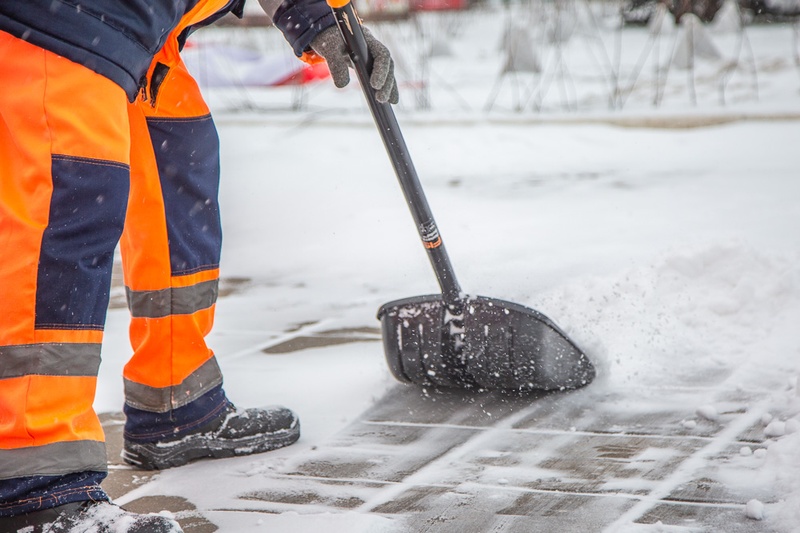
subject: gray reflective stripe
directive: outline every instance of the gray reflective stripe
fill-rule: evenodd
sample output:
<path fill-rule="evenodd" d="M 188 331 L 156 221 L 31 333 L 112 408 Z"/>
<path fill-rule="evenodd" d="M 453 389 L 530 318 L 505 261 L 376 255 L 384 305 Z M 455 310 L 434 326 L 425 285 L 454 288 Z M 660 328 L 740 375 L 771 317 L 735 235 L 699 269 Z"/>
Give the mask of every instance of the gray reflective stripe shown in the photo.
<path fill-rule="evenodd" d="M 192 286 L 172 288 L 150 291 L 134 291 L 126 287 L 128 305 L 133 317 L 148 318 L 160 318 L 172 315 L 180 315 L 191 314 L 210 307 L 217 301 L 219 280 L 209 280 Z"/>
<path fill-rule="evenodd" d="M 89 471 L 96 471 L 103 472 L 107 471 L 107 461 L 105 443 L 96 441 L 84 440 L 80 441 L 59 442 L 45 445 L 13 449 L 0 449 L 0 479 L 6 479 L 33 476 L 47 476 Z"/>
<path fill-rule="evenodd" d="M 96 376 L 100 363 L 101 343 L 43 343 L 36 344 L 0 346 L 0 379 L 4 379 L 32 375 L 71 376 Z"/>
<path fill-rule="evenodd" d="M 150 412 L 163 413 L 183 406 L 195 400 L 208 391 L 222 383 L 222 375 L 216 359 L 212 358 L 205 363 L 178 385 L 160 388 L 152 387 L 124 379 L 125 402 L 132 407 Z"/>

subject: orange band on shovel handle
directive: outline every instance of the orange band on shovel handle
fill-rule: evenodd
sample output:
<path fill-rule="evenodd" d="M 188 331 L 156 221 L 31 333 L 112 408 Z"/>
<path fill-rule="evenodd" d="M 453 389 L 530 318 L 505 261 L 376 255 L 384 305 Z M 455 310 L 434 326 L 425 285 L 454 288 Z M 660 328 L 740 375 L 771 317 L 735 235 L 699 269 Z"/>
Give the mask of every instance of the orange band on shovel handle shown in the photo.
<path fill-rule="evenodd" d="M 345 7 L 349 2 L 350 4 L 350 0 L 327 0 L 327 4 L 332 8 L 335 9 L 339 9 Z"/>

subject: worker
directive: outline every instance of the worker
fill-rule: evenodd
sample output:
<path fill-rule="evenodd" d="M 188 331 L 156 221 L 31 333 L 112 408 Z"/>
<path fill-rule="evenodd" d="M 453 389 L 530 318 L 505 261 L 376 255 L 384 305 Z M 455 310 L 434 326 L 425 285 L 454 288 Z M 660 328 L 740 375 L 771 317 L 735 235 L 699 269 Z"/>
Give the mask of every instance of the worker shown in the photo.
<path fill-rule="evenodd" d="M 134 514 L 112 504 L 100 484 L 108 472 L 103 430 L 93 406 L 115 249 L 119 242 L 129 311 L 132 356 L 124 368 L 124 460 L 141 469 L 165 469 L 206 457 L 216 458 L 258 453 L 292 444 L 301 436 L 297 416 L 288 408 L 238 409 L 226 398 L 220 368 L 205 339 L 212 326 L 218 290 L 221 237 L 218 197 L 220 163 L 218 135 L 208 108 L 179 54 L 190 33 L 230 12 L 241 15 L 245 0 L 14 0 L 0 2 L 0 363 L 0 531 L 171 533 L 182 531 L 175 520 L 158 514 Z M 330 8 L 321 0 L 261 1 L 297 56 L 326 59 L 336 86 L 347 84 L 349 59 Z M 392 59 L 386 47 L 367 32 L 368 47 L 375 60 L 370 82 L 379 101 L 395 103 L 399 100 Z"/>

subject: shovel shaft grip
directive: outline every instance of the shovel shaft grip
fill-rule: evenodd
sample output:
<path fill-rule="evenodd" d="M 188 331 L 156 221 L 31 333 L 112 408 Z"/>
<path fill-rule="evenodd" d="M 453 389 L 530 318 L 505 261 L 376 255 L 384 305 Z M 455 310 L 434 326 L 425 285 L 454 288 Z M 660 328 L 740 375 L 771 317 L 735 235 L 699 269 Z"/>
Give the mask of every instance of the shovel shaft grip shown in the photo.
<path fill-rule="evenodd" d="M 334 13 L 363 92 L 392 164 L 423 243 L 435 272 L 445 303 L 457 307 L 461 299 L 461 290 L 435 221 L 423 191 L 409 152 L 390 104 L 378 102 L 369 81 L 373 62 L 357 15 L 350 0 L 326 0 Z"/>

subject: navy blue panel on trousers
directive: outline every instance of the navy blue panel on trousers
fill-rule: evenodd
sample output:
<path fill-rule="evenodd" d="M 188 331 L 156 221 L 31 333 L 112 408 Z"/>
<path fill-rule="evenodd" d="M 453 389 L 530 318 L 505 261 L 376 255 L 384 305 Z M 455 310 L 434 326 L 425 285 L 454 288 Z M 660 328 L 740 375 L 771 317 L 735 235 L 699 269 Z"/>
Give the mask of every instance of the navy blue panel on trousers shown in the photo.
<path fill-rule="evenodd" d="M 165 207 L 172 275 L 177 276 L 218 268 L 219 264 L 222 239 L 218 200 L 219 180 L 219 140 L 215 126 L 210 115 L 194 118 L 148 118 L 147 120 L 159 173 Z"/>
<path fill-rule="evenodd" d="M 93 472 L 89 471 L 59 476 L 40 476 L 6 479 L 0 480 L 0 517 L 6 517 L 48 509 L 73 502 L 88 501 L 108 501 L 108 497 L 100 485 L 101 481 L 107 476 L 107 472 Z"/>
<path fill-rule="evenodd" d="M 130 406 L 126 403 L 123 408 L 126 418 L 124 433 L 125 438 L 130 441 L 143 443 L 156 442 L 160 440 L 183 437 L 216 420 L 230 403 L 227 398 L 220 384 L 188 404 L 165 413 L 158 413 L 141 410 Z"/>
<path fill-rule="evenodd" d="M 122 163 L 60 155 L 52 155 L 53 188 L 48 225 L 44 231 L 38 268 L 35 327 L 41 329 L 102 329 L 108 305 L 114 251 L 123 229 L 130 184 L 130 168 Z"/>

